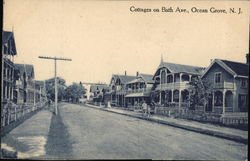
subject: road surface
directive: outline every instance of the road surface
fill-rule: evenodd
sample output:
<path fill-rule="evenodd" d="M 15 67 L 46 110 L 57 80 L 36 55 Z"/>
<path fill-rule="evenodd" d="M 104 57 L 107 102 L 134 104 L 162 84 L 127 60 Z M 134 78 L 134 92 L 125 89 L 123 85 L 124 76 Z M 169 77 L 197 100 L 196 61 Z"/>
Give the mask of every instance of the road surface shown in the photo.
<path fill-rule="evenodd" d="M 211 160 L 247 160 L 247 150 L 248 146 L 243 144 L 223 139 L 184 130 L 130 117 L 112 113 L 95 109 L 89 107 L 64 103 L 59 106 L 59 116 L 55 117 L 52 117 L 48 141 L 46 145 L 46 150 L 48 155 L 43 157 L 56 158 L 91 159 L 166 159 Z"/>

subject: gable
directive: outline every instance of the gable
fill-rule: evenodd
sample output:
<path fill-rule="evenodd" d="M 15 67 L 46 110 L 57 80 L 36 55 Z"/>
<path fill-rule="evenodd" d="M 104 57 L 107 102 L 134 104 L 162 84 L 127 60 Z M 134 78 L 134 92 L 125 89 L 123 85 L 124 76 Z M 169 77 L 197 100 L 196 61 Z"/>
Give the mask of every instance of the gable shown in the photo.
<path fill-rule="evenodd" d="M 234 75 L 227 70 L 219 64 L 216 62 L 211 65 L 213 66 L 210 66 L 206 72 L 202 77 L 204 79 L 209 78 L 207 79 L 212 79 L 213 81 L 214 77 L 214 74 L 217 73 L 222 73 L 223 80 L 230 81 L 234 78 Z"/>

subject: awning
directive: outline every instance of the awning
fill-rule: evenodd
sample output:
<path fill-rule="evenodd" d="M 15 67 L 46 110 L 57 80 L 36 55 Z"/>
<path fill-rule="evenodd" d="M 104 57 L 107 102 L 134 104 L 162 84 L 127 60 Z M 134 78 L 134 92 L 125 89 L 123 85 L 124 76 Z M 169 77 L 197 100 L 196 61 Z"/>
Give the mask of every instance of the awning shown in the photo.
<path fill-rule="evenodd" d="M 149 94 L 141 93 L 132 93 L 125 96 L 126 97 L 149 97 Z"/>

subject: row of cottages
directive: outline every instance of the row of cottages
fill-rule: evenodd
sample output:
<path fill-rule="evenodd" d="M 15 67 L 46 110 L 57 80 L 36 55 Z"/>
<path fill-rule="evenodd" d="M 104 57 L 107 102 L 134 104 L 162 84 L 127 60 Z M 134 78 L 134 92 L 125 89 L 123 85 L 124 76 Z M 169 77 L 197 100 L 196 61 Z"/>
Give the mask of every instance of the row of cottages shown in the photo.
<path fill-rule="evenodd" d="M 110 101 L 112 106 L 130 107 L 139 106 L 145 101 L 148 104 L 157 104 L 162 107 L 176 107 L 180 110 L 184 108 L 190 107 L 190 92 L 191 88 L 190 82 L 196 79 L 203 82 L 205 79 L 210 84 L 211 92 L 207 105 L 201 109 L 205 112 L 214 112 L 222 114 L 236 112 L 244 112 L 248 111 L 248 87 L 249 63 L 248 58 L 249 54 L 247 54 L 247 63 L 242 63 L 224 60 L 214 59 L 207 68 L 187 65 L 178 64 L 161 61 L 154 75 L 142 74 L 137 73 L 136 76 L 128 76 L 125 71 L 125 75 L 113 75 L 110 82 Z"/>
<path fill-rule="evenodd" d="M 15 64 L 15 75 L 16 87 L 14 91 L 14 103 L 18 104 L 19 105 L 25 104 L 28 105 L 34 105 L 41 106 L 47 101 L 46 96 L 46 90 L 45 81 L 39 81 L 34 79 L 35 75 L 34 74 L 34 69 L 33 65 L 27 64 Z"/>
<path fill-rule="evenodd" d="M 21 107 L 24 105 L 38 105 L 38 100 L 46 100 L 45 99 L 45 85 L 40 82 L 34 80 L 34 69 L 32 65 L 20 64 L 14 64 L 14 58 L 17 54 L 15 40 L 13 32 L 2 31 L 2 70 L 1 75 L 2 73 L 1 86 L 1 116 L 2 126 L 5 126 L 7 121 L 7 125 L 11 119 L 8 114 L 13 110 L 14 107 Z M 38 93 L 40 94 L 38 97 Z M 33 100 L 37 100 L 37 102 L 35 101 Z M 35 94 L 37 97 L 36 99 Z"/>

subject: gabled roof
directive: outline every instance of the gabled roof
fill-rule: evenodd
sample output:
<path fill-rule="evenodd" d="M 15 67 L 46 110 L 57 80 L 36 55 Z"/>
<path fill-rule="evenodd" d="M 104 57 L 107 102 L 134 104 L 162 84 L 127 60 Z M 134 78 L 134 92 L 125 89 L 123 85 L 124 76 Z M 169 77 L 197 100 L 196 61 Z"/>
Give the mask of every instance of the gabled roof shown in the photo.
<path fill-rule="evenodd" d="M 16 47 L 15 43 L 14 36 L 13 32 L 6 31 L 2 31 L 2 44 L 4 44 L 8 42 L 9 41 L 11 41 L 12 47 L 12 52 L 8 54 L 12 55 L 16 55 L 17 54 L 16 51 Z"/>
<path fill-rule="evenodd" d="M 229 73 L 235 77 L 248 77 L 249 73 L 249 64 L 246 64 L 238 62 L 231 61 L 219 59 L 214 59 L 212 63 L 207 68 L 203 74 L 202 77 L 204 77 L 207 73 L 213 66 L 216 62 L 219 65 Z"/>
<path fill-rule="evenodd" d="M 136 76 L 122 75 L 113 75 L 112 78 L 114 78 L 116 80 L 119 78 L 122 84 L 125 84 L 131 81 L 136 78 Z"/>
<path fill-rule="evenodd" d="M 183 72 L 190 73 L 201 74 L 201 73 L 204 68 L 195 66 L 186 65 L 171 63 L 166 62 L 162 62 L 159 66 L 158 68 L 160 68 L 164 67 L 169 69 L 171 71 L 169 72 L 176 73 Z"/>
<path fill-rule="evenodd" d="M 236 62 L 225 60 L 220 60 L 225 64 L 231 69 L 238 75 L 247 76 L 249 75 L 249 65 L 247 64 Z"/>
<path fill-rule="evenodd" d="M 19 70 L 20 71 L 20 75 L 21 77 L 24 73 L 25 71 L 26 75 L 27 76 L 30 78 L 34 78 L 35 77 L 34 73 L 34 69 L 33 65 L 27 64 L 15 64 L 15 69 Z"/>
<path fill-rule="evenodd" d="M 161 62 L 157 69 L 155 74 L 153 75 L 155 76 L 160 68 L 166 68 L 172 73 L 182 73 L 180 72 L 187 73 L 201 75 L 204 70 L 204 68 L 203 67 L 199 67 L 195 66 L 185 65 L 173 63 L 165 62 Z"/>
<path fill-rule="evenodd" d="M 127 84 L 135 83 L 136 82 L 140 82 L 144 81 L 142 82 L 150 83 L 154 83 L 153 79 L 153 75 L 145 74 L 139 74 L 138 76 L 131 81 L 127 82 Z M 140 81 L 139 78 L 143 79 L 142 80 L 142 81 Z"/>
<path fill-rule="evenodd" d="M 92 84 L 90 87 L 90 92 L 94 92 L 98 90 L 101 91 L 104 89 L 109 89 L 108 85 L 106 84 Z"/>
<path fill-rule="evenodd" d="M 138 74 L 141 75 L 144 80 L 148 83 L 154 83 L 153 76 L 154 75 L 146 74 Z"/>

